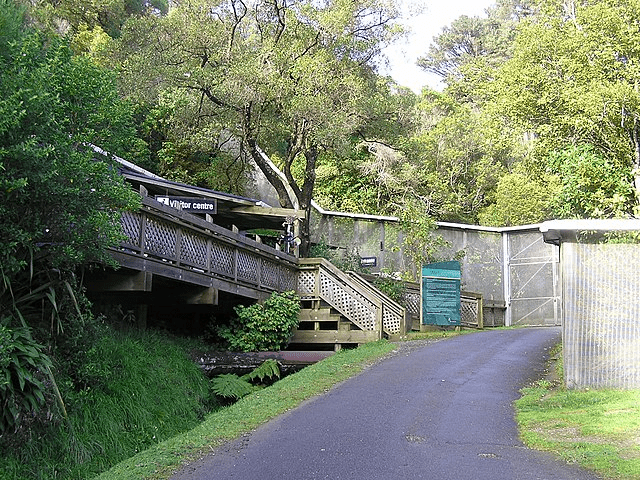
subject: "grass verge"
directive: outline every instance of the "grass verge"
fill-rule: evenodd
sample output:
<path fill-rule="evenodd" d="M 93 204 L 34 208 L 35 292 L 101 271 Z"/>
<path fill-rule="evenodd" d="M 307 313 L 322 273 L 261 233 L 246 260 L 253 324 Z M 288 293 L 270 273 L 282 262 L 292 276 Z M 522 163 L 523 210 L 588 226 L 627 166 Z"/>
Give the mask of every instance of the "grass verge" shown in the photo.
<path fill-rule="evenodd" d="M 231 406 L 208 415 L 204 422 L 192 430 L 163 442 L 115 466 L 98 477 L 99 480 L 154 479 L 165 479 L 187 462 L 202 457 L 218 446 L 256 428 L 263 423 L 290 409 L 294 408 L 307 399 L 327 391 L 335 385 L 357 374 L 377 360 L 385 356 L 397 347 L 394 344 L 383 340 L 378 342 L 370 343 L 353 350 L 343 350 L 324 360 L 308 367 L 275 383 L 270 387 L 245 397 Z M 437 339 L 460 334 L 460 332 L 447 332 L 438 331 L 412 335 L 408 340 Z"/>
<path fill-rule="evenodd" d="M 138 452 L 199 424 L 213 405 L 209 389 L 209 382 L 199 367 L 188 358 L 185 347 L 176 338 L 156 332 L 117 332 L 107 328 L 93 347 L 82 355 L 83 359 L 72 376 L 59 374 L 57 381 L 65 402 L 68 417 L 65 422 L 61 416 L 44 411 L 32 419 L 28 427 L 0 437 L 0 480 L 14 480 L 22 479 L 45 480 L 63 478 L 71 480 L 90 478 Z"/>
<path fill-rule="evenodd" d="M 270 387 L 245 397 L 229 407 L 210 414 L 201 425 L 185 433 L 174 437 L 140 453 L 108 470 L 97 478 L 101 480 L 152 479 L 166 479 L 186 462 L 200 458 L 217 446 L 257 427 L 268 420 L 298 405 L 305 400 L 329 390 L 334 385 L 358 373 L 378 359 L 392 351 L 397 346 L 384 340 L 364 345 L 354 350 L 343 350 L 328 358 L 280 380 Z"/>
<path fill-rule="evenodd" d="M 578 464 L 607 479 L 624 480 L 640 480 L 640 390 L 623 391 L 619 390 L 569 390 L 563 387 L 562 374 L 559 360 L 555 379 L 544 379 L 522 390 L 522 397 L 515 402 L 516 416 L 522 439 L 527 446 L 541 450 L 551 451 L 568 462 Z M 560 355 L 556 352 L 555 359 Z"/>

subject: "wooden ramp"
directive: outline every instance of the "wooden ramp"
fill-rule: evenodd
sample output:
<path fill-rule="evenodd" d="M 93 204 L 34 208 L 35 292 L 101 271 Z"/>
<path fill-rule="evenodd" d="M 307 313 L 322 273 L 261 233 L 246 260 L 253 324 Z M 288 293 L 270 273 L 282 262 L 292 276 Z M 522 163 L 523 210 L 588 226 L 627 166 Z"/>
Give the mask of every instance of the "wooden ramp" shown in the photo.
<path fill-rule="evenodd" d="M 122 224 L 126 238 L 117 249 L 112 250 L 112 255 L 123 269 L 102 281 L 102 288 L 112 288 L 150 291 L 153 287 L 154 277 L 161 277 L 192 286 L 194 299 L 200 297 L 206 303 L 216 304 L 217 291 L 221 290 L 232 294 L 260 300 L 266 298 L 273 292 L 296 290 L 297 259 L 292 256 L 208 221 L 162 204 L 147 197 L 142 197 L 142 208 L 136 212 L 126 212 L 122 214 Z"/>
<path fill-rule="evenodd" d="M 342 272 L 325 259 L 299 259 L 201 218 L 164 205 L 148 197 L 142 197 L 142 207 L 139 211 L 122 213 L 122 225 L 126 237 L 119 247 L 112 250 L 112 256 L 123 268 L 89 279 L 87 287 L 95 291 L 108 292 L 153 292 L 159 284 L 163 284 L 162 294 L 179 296 L 183 304 L 218 305 L 219 291 L 256 300 L 264 300 L 273 292 L 296 291 L 301 299 L 300 326 L 294 333 L 291 343 L 306 347 L 339 349 L 343 346 L 360 344 L 405 334 L 407 326 L 406 310 L 356 274 Z M 138 314 L 145 315 L 145 308 L 140 308 Z M 145 303 L 142 294 L 139 303 Z"/>

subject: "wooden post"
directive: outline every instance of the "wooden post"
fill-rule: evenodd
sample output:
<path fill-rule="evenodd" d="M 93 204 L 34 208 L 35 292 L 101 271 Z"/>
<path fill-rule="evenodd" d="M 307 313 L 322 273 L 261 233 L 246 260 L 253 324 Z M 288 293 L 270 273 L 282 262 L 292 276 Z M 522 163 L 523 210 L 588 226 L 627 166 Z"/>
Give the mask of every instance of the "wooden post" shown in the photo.
<path fill-rule="evenodd" d="M 138 329 L 143 331 L 147 329 L 148 304 L 139 304 L 137 307 L 137 325 Z"/>

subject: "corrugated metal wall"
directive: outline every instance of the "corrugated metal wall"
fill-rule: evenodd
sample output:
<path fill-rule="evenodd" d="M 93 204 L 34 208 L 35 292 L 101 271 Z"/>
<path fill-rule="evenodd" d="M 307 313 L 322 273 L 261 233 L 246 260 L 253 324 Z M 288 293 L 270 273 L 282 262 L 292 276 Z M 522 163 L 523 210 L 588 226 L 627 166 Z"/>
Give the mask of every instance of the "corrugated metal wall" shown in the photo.
<path fill-rule="evenodd" d="M 569 388 L 602 387 L 640 389 L 640 245 L 620 244 L 585 244 L 564 242 L 561 247 L 561 256 L 563 299 L 563 346 L 565 381 Z"/>

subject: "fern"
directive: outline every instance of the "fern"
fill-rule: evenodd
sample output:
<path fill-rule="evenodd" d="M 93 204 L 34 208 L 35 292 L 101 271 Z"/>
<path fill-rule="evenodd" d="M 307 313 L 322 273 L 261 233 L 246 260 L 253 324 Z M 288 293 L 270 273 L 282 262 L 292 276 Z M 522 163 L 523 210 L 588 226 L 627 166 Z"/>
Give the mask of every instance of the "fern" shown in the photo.
<path fill-rule="evenodd" d="M 258 387 L 256 387 L 246 380 L 234 374 L 223 374 L 218 376 L 217 376 L 211 380 L 211 390 L 217 395 L 226 398 L 232 398 L 239 399 L 253 392 Z"/>
<path fill-rule="evenodd" d="M 258 378 L 261 382 L 265 378 L 280 378 L 280 370 L 277 362 L 272 359 L 268 359 L 255 369 L 249 373 L 242 376 L 241 377 L 235 374 L 222 374 L 217 376 L 211 380 L 211 390 L 218 396 L 225 398 L 239 399 L 261 388 L 249 382 Z"/>
<path fill-rule="evenodd" d="M 268 359 L 250 373 L 244 375 L 240 378 L 244 379 L 248 381 L 253 380 L 257 378 L 261 381 L 263 381 L 265 377 L 272 379 L 275 377 L 280 379 L 280 372 L 278 364 L 276 360 L 272 359 Z"/>

